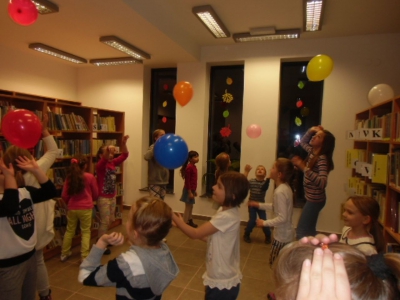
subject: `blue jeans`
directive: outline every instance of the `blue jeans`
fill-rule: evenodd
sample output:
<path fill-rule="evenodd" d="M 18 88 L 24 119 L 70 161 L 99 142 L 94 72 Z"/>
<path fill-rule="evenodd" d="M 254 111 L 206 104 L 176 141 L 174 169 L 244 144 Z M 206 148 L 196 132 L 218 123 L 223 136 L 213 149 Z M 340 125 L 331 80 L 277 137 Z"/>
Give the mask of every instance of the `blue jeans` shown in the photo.
<path fill-rule="evenodd" d="M 303 208 L 297 227 L 296 234 L 297 239 L 301 239 L 302 237 L 309 236 L 316 236 L 316 226 L 318 219 L 319 213 L 325 205 L 326 201 L 320 202 L 313 202 L 307 201 Z"/>
<path fill-rule="evenodd" d="M 253 207 L 248 207 L 249 216 L 249 220 L 246 227 L 245 231 L 245 235 L 250 235 L 253 229 L 256 226 L 257 214 L 260 219 L 267 220 L 266 210 L 261 210 L 257 208 Z M 262 227 L 266 238 L 270 239 L 271 237 L 271 232 L 269 227 Z"/>
<path fill-rule="evenodd" d="M 217 288 L 211 288 L 208 286 L 206 286 L 206 290 L 205 297 L 206 300 L 234 300 L 238 297 L 240 289 L 240 284 L 238 284 L 238 285 L 229 289 L 223 289 L 221 290 Z"/>

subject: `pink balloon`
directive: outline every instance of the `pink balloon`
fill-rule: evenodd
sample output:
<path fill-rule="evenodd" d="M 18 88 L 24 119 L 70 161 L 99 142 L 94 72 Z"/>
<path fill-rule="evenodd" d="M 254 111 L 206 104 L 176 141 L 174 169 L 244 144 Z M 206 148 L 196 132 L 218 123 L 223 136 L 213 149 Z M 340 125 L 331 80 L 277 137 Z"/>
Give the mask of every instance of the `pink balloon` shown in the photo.
<path fill-rule="evenodd" d="M 17 23 L 24 26 L 27 26 L 32 24 L 37 20 L 38 14 L 36 7 L 31 0 L 11 0 L 11 1 L 8 5 L 8 11 L 11 18 Z"/>
<path fill-rule="evenodd" d="M 248 137 L 253 138 L 258 138 L 261 134 L 261 127 L 259 125 L 255 124 L 252 124 L 247 127 L 246 132 L 248 136 Z"/>

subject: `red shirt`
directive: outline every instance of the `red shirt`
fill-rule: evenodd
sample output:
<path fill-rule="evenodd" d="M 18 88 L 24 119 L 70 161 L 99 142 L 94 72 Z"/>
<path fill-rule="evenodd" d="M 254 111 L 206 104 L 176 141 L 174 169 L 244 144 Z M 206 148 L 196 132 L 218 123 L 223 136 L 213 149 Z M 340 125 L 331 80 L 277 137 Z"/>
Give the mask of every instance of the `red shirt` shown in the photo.
<path fill-rule="evenodd" d="M 185 175 L 185 183 L 184 187 L 189 190 L 194 191 L 196 191 L 197 187 L 197 167 L 193 164 L 189 163 L 186 168 Z"/>

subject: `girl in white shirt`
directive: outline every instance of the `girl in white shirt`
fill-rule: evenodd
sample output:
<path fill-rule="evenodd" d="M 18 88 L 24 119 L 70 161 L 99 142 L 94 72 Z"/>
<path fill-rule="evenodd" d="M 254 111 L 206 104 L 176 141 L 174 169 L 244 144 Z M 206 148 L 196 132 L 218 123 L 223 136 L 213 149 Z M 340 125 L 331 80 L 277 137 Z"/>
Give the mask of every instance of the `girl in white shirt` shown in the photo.
<path fill-rule="evenodd" d="M 173 214 L 173 220 L 177 227 L 181 229 L 189 238 L 207 241 L 206 266 L 206 271 L 203 276 L 203 282 L 206 288 L 206 294 L 205 299 L 210 300 L 218 299 L 231 300 L 237 299 L 239 292 L 242 275 L 240 269 L 240 240 L 239 236 L 240 232 L 240 220 L 239 205 L 246 199 L 249 189 L 249 184 L 247 179 L 243 174 L 236 172 L 227 172 L 218 177 L 217 184 L 213 186 L 213 200 L 221 206 L 211 220 L 196 228 L 194 228 L 185 223 L 180 214 Z"/>
<path fill-rule="evenodd" d="M 272 244 L 270 255 L 270 266 L 272 267 L 273 263 L 278 256 L 280 251 L 283 247 L 294 239 L 294 230 L 292 225 L 293 203 L 293 193 L 291 188 L 288 183 L 294 172 L 294 166 L 290 160 L 285 158 L 278 158 L 274 163 L 270 171 L 270 178 L 274 180 L 275 184 L 275 189 L 273 199 L 273 203 L 261 203 L 254 201 L 249 201 L 248 205 L 254 207 L 264 210 L 268 209 L 274 211 L 275 218 L 267 220 L 258 219 L 256 222 L 258 227 L 274 227 L 274 231 L 273 234 L 274 240 Z"/>

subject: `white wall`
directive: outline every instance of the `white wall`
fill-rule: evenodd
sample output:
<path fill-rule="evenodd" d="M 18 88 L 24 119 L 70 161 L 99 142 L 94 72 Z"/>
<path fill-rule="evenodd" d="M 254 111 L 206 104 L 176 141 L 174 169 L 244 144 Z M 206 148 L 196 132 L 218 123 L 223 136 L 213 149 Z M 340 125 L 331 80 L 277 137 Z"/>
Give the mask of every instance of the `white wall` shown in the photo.
<path fill-rule="evenodd" d="M 209 83 L 208 68 L 209 64 L 219 65 L 228 62 L 245 62 L 245 78 L 241 160 L 252 165 L 263 164 L 270 166 L 275 158 L 277 130 L 279 91 L 279 71 L 281 59 L 286 58 L 312 57 L 321 53 L 331 56 L 335 64 L 332 74 L 325 80 L 322 117 L 322 125 L 333 132 L 337 140 L 334 156 L 335 170 L 329 175 L 328 202 L 319 219 L 318 230 L 336 232 L 340 231 L 342 225 L 339 220 L 340 204 L 346 197 L 343 186 L 351 172 L 345 168 L 345 150 L 352 147 L 352 142 L 345 139 L 345 131 L 353 128 L 355 113 L 368 107 L 367 94 L 374 85 L 385 82 L 393 87 L 396 95 L 400 95 L 400 56 L 398 52 L 400 41 L 400 34 L 388 34 L 318 40 L 280 41 L 216 47 L 207 47 L 202 49 L 202 61 L 197 63 L 178 64 L 178 81 L 186 80 L 192 83 L 195 93 L 193 99 L 183 108 L 177 106 L 177 117 L 176 132 L 186 140 L 190 148 L 200 152 L 199 175 L 198 187 L 201 188 L 201 175 L 205 172 L 206 158 L 206 141 L 208 125 L 208 95 Z M 125 130 L 131 137 L 128 143 L 130 157 L 126 163 L 124 199 L 127 205 L 145 194 L 137 190 L 146 185 L 147 166 L 143 159 L 143 151 L 148 147 L 150 70 L 141 66 L 131 66 L 100 68 L 91 67 L 75 69 L 54 59 L 36 54 L 19 53 L 4 46 L 0 46 L 0 89 L 16 91 L 57 98 L 82 101 L 84 105 L 125 111 Z M 175 195 L 168 195 L 166 200 L 176 211 L 183 211 L 183 203 L 179 201 L 183 182 L 176 174 Z M 198 198 L 193 213 L 201 215 L 213 215 L 214 209 L 210 200 Z M 263 130 L 261 138 L 250 140 L 245 134 L 245 127 L 251 123 L 258 123 Z M 242 220 L 247 220 L 246 207 L 241 207 Z M 295 223 L 300 212 L 298 209 L 295 213 Z"/>

